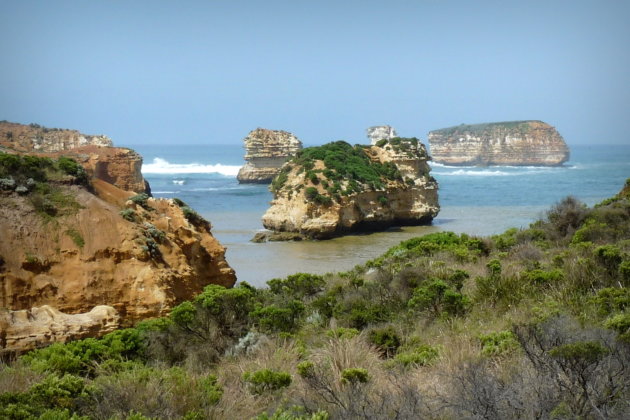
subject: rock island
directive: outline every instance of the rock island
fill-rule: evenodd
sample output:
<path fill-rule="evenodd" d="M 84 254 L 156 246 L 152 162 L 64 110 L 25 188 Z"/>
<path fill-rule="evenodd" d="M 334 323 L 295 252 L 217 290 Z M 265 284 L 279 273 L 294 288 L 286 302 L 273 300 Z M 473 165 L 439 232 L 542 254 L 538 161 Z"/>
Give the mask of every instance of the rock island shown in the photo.
<path fill-rule="evenodd" d="M 270 207 L 263 217 L 263 227 L 276 232 L 293 232 L 312 239 L 325 239 L 354 231 L 382 229 L 395 224 L 428 224 L 439 212 L 437 183 L 429 173 L 430 169 L 427 162 L 430 158 L 423 144 L 417 138 L 401 138 L 381 139 L 373 146 L 351 145 L 342 140 L 317 147 L 306 148 L 284 165 L 271 184 L 274 197 Z"/>
<path fill-rule="evenodd" d="M 555 128 L 548 124 L 541 121 L 513 121 L 466 125 L 462 125 L 431 131 L 428 136 L 431 153 L 435 162 L 448 165 L 461 166 L 481 166 L 500 165 L 523 166 L 558 166 L 569 160 L 569 149 L 561 136 Z"/>

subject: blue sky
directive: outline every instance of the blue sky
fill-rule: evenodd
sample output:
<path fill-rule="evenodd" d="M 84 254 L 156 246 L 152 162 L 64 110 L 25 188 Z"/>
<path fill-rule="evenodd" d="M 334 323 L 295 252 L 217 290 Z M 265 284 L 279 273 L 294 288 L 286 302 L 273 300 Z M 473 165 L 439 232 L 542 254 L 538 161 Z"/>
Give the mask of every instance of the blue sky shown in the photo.
<path fill-rule="evenodd" d="M 352 143 L 365 142 L 365 130 L 369 125 L 390 124 L 402 135 L 426 138 L 427 131 L 457 124 L 537 118 L 556 126 L 569 144 L 630 144 L 630 2 L 626 1 L 310 1 L 143 1 L 62 1 L 2 1 L 0 5 L 0 81 L 0 119 L 75 129 L 92 134 L 109 134 L 117 144 L 238 144 L 249 131 L 257 127 L 289 130 L 310 145 L 344 138 Z"/>

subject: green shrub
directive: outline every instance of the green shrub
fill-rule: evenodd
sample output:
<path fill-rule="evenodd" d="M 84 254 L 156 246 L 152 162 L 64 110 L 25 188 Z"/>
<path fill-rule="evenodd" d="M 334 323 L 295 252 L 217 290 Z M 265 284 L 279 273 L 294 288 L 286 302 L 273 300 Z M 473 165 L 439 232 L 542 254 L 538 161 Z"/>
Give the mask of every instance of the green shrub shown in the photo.
<path fill-rule="evenodd" d="M 319 193 L 316 187 L 307 187 L 305 190 L 305 197 L 309 200 L 314 201 L 315 199 L 319 194 Z"/>
<path fill-rule="evenodd" d="M 60 170 L 67 174 L 75 177 L 79 182 L 79 183 L 86 184 L 88 179 L 85 170 L 82 165 L 76 162 L 74 159 L 62 156 L 58 159 L 57 164 Z"/>
<path fill-rule="evenodd" d="M 432 279 L 425 284 L 414 289 L 412 297 L 407 303 L 410 308 L 422 311 L 427 311 L 436 317 L 441 316 L 453 316 L 465 313 L 470 303 L 467 297 L 455 291 L 445 282 L 439 279 Z"/>
<path fill-rule="evenodd" d="M 429 365 L 439 357 L 439 350 L 435 347 L 427 345 L 421 345 L 409 350 L 400 352 L 394 356 L 393 363 L 406 367 L 410 367 L 425 366 Z"/>
<path fill-rule="evenodd" d="M 393 356 L 401 345 L 401 337 L 395 330 L 393 327 L 389 326 L 390 327 L 372 329 L 368 334 L 368 341 L 379 349 L 384 356 L 388 358 Z"/>
<path fill-rule="evenodd" d="M 356 336 L 360 333 L 358 329 L 354 328 L 349 328 L 339 327 L 326 331 L 326 336 L 333 338 L 345 339 L 349 339 Z"/>
<path fill-rule="evenodd" d="M 593 363 L 597 361 L 607 354 L 610 351 L 598 341 L 582 341 L 553 347 L 549 352 L 549 355 L 554 358 L 562 359 L 576 363 Z"/>
<path fill-rule="evenodd" d="M 132 201 L 132 202 L 146 209 L 150 209 L 149 205 L 148 204 L 149 195 L 145 193 L 141 193 L 133 196 L 128 199 Z"/>
<path fill-rule="evenodd" d="M 134 210 L 129 208 L 125 209 L 124 209 L 119 212 L 120 216 L 124 219 L 131 222 L 136 222 L 136 214 Z"/>
<path fill-rule="evenodd" d="M 253 418 L 252 420 L 329 420 L 329 415 L 326 411 L 320 410 L 313 413 L 308 413 L 304 407 L 298 406 L 294 406 L 287 409 L 281 407 L 276 409 L 274 413 L 270 415 L 265 412 Z"/>
<path fill-rule="evenodd" d="M 185 217 L 193 226 L 198 227 L 204 227 L 209 230 L 210 228 L 210 223 L 200 215 L 194 210 L 188 206 L 182 206 L 181 209 Z"/>
<path fill-rule="evenodd" d="M 288 276 L 284 279 L 275 278 L 267 282 L 271 292 L 277 295 L 288 295 L 295 298 L 302 298 L 315 295 L 323 290 L 325 283 L 323 276 L 319 275 L 304 273 L 297 273 Z"/>
<path fill-rule="evenodd" d="M 345 384 L 352 384 L 367 383 L 370 378 L 367 369 L 359 368 L 346 368 L 341 373 L 341 382 Z"/>
<path fill-rule="evenodd" d="M 250 317 L 258 327 L 259 331 L 272 333 L 283 332 L 290 332 L 294 331 L 298 328 L 300 319 L 305 310 L 304 304 L 298 300 L 294 300 L 281 304 L 281 306 L 274 304 L 267 306 L 259 307 L 250 313 Z"/>
<path fill-rule="evenodd" d="M 604 288 L 599 290 L 595 296 L 590 299 L 596 306 L 600 315 L 609 315 L 615 312 L 620 312 L 630 308 L 630 290 L 627 288 Z"/>
<path fill-rule="evenodd" d="M 248 385 L 251 393 L 259 395 L 268 392 L 277 390 L 288 387 L 292 381 L 291 376 L 289 373 L 267 369 L 264 369 L 253 372 L 245 372 L 242 377 L 243 379 Z"/>
<path fill-rule="evenodd" d="M 531 284 L 540 286 L 545 285 L 552 285 L 557 284 L 562 281 L 564 277 L 564 273 L 560 269 L 555 269 L 550 271 L 546 271 L 539 269 L 523 272 L 523 280 Z"/>
<path fill-rule="evenodd" d="M 604 326 L 609 329 L 616 331 L 619 335 L 620 339 L 627 342 L 630 342 L 630 313 L 621 313 L 615 315 L 611 317 L 605 321 Z"/>
<path fill-rule="evenodd" d="M 620 249 L 616 246 L 612 245 L 604 245 L 598 247 L 593 251 L 598 261 L 611 273 L 617 272 L 620 265 L 622 261 L 622 257 Z"/>
<path fill-rule="evenodd" d="M 518 343 L 514 334 L 510 331 L 498 331 L 500 332 L 490 333 L 485 335 L 481 335 L 479 338 L 482 346 L 481 353 L 486 356 L 499 356 L 507 354 L 518 348 Z"/>

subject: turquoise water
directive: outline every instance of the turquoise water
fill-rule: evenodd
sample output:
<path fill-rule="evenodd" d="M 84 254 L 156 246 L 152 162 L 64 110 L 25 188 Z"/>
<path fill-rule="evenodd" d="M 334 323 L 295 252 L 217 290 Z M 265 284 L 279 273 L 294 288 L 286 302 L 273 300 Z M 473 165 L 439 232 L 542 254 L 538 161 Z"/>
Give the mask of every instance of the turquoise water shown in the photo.
<path fill-rule="evenodd" d="M 630 174 L 630 146 L 581 145 L 571 147 L 571 159 L 564 167 L 496 167 L 486 168 L 464 167 L 449 167 L 433 164 L 433 176 L 438 180 L 441 211 L 431 226 L 393 228 L 388 231 L 365 235 L 353 235 L 328 241 L 255 244 L 248 241 L 263 227 L 260 220 L 272 197 L 266 185 L 239 185 L 235 177 L 239 167 L 243 164 L 243 147 L 233 145 L 188 145 L 133 146 L 144 158 L 143 173 L 151 185 L 154 196 L 167 198 L 178 197 L 186 202 L 212 222 L 214 235 L 228 248 L 227 259 L 237 273 L 238 278 L 260 286 L 270 279 L 299 271 L 322 273 L 348 269 L 380 254 L 393 245 L 404 239 L 435 230 L 449 230 L 479 235 L 499 233 L 510 227 L 524 227 L 542 215 L 548 207 L 569 194 L 591 205 L 617 193 Z"/>

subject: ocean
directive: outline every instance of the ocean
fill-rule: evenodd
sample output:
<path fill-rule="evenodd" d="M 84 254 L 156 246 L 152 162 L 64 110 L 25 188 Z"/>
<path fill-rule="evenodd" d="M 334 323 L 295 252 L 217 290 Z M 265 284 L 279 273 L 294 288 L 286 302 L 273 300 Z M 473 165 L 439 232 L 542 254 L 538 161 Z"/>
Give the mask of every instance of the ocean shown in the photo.
<path fill-rule="evenodd" d="M 590 206 L 617 193 L 630 175 L 630 145 L 571 145 L 571 160 L 562 167 L 450 167 L 432 163 L 432 174 L 439 182 L 440 213 L 430 226 L 394 227 L 384 232 L 352 235 L 325 241 L 270 243 L 255 244 L 249 241 L 262 228 L 261 218 L 273 198 L 266 185 L 240 185 L 235 177 L 243 162 L 244 149 L 239 145 L 130 145 L 144 157 L 143 174 L 150 183 L 154 197 L 169 198 L 178 197 L 190 205 L 211 222 L 213 233 L 227 249 L 226 258 L 236 272 L 238 280 L 262 287 L 270 279 L 298 272 L 322 273 L 347 270 L 379 255 L 400 241 L 430 232 L 446 230 L 477 235 L 489 235 L 499 233 L 511 227 L 525 227 L 543 215 L 550 206 L 568 195 L 573 195 Z"/>

